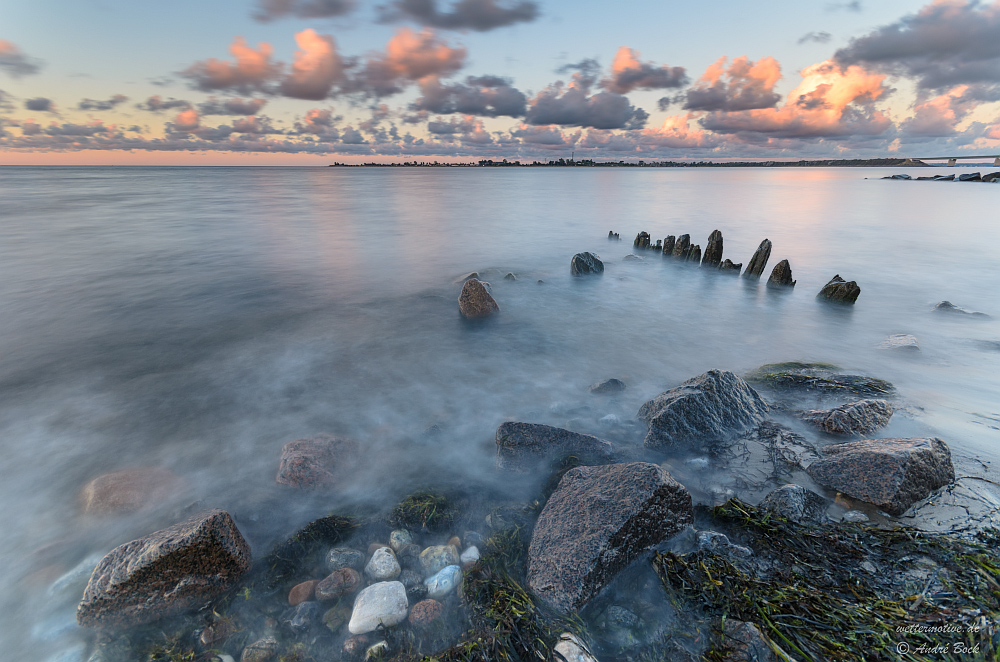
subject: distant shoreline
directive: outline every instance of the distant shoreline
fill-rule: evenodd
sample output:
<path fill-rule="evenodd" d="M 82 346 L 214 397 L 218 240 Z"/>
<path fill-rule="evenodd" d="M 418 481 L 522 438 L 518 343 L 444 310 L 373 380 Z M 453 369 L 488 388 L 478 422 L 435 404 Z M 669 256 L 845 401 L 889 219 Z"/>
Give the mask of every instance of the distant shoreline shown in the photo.
<path fill-rule="evenodd" d="M 634 162 L 616 161 L 601 162 L 590 160 L 561 159 L 542 162 L 501 161 L 485 160 L 463 163 L 420 162 L 347 164 L 336 162 L 328 167 L 522 167 L 615 167 L 619 168 L 654 167 L 686 168 L 699 167 L 723 168 L 730 167 L 937 167 L 919 160 L 898 158 L 821 160 L 777 161 L 744 161 L 722 162 L 703 161 L 693 162 L 661 161 L 642 161 Z M 966 165 L 979 167 L 990 165 L 971 163 Z"/>

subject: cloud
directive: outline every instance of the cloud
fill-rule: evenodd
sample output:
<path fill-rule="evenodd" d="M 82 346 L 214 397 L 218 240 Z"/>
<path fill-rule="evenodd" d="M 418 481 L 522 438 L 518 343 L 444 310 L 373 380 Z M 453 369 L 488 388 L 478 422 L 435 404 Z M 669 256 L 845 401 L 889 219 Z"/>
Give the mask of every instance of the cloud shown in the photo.
<path fill-rule="evenodd" d="M 271 61 L 273 50 L 269 44 L 260 42 L 256 50 L 249 46 L 243 37 L 236 37 L 229 50 L 236 61 L 228 62 L 213 58 L 195 63 L 179 74 L 188 79 L 193 87 L 202 91 L 231 90 L 248 95 L 255 91 L 264 89 L 265 85 L 279 76 L 282 69 L 281 65 Z"/>
<path fill-rule="evenodd" d="M 283 132 L 271 126 L 270 118 L 264 117 L 251 116 L 234 120 L 232 124 L 234 131 L 239 133 L 260 135 L 279 134 Z"/>
<path fill-rule="evenodd" d="M 409 84 L 430 76 L 444 77 L 453 74 L 463 67 L 467 53 L 464 47 L 452 48 L 429 30 L 415 32 L 408 28 L 401 28 L 387 44 L 385 52 L 368 58 L 360 70 L 354 72 L 344 84 L 342 89 L 346 92 L 356 92 L 375 97 L 382 97 L 397 93 Z"/>
<path fill-rule="evenodd" d="M 859 0 L 849 0 L 851 1 L 831 2 L 826 5 L 826 10 L 831 12 L 840 10 L 856 12 L 860 13 L 863 9 L 863 3 Z"/>
<path fill-rule="evenodd" d="M 0 40 L 0 69 L 12 77 L 17 78 L 24 76 L 38 73 L 40 71 L 42 64 L 40 60 L 30 57 L 25 54 L 13 43 L 5 40 Z"/>
<path fill-rule="evenodd" d="M 313 137 L 317 140 L 327 142 L 339 141 L 340 133 L 336 126 L 342 117 L 334 116 L 332 110 L 314 108 L 306 112 L 302 120 L 295 123 L 293 131 L 289 131 L 289 135 L 305 135 Z"/>
<path fill-rule="evenodd" d="M 957 126 L 978 104 L 978 100 L 968 95 L 970 87 L 965 84 L 952 89 L 946 93 L 916 104 L 913 115 L 901 124 L 901 132 L 904 136 L 924 138 L 951 137 L 958 133 Z"/>
<path fill-rule="evenodd" d="M 518 138 L 521 142 L 544 147 L 548 149 L 557 148 L 562 148 L 573 145 L 579 140 L 581 133 L 578 131 L 568 135 L 554 126 L 536 127 L 522 124 L 519 128 L 510 131 L 511 136 Z"/>
<path fill-rule="evenodd" d="M 935 90 L 945 90 L 961 84 L 1000 83 L 1000 1 L 985 4 L 976 0 L 938 0 L 921 9 L 917 14 L 906 16 L 896 22 L 879 28 L 864 36 L 852 39 L 848 46 L 836 51 L 834 58 L 841 66 L 860 64 L 916 79 L 920 88 Z"/>
<path fill-rule="evenodd" d="M 169 110 L 181 108 L 186 109 L 191 107 L 190 102 L 183 100 L 171 98 L 164 100 L 158 95 L 153 95 L 144 102 L 136 105 L 136 108 L 152 112 L 160 112 L 165 110 Z"/>
<path fill-rule="evenodd" d="M 12 95 L 0 89 L 0 112 L 6 112 L 13 111 L 15 108 Z"/>
<path fill-rule="evenodd" d="M 268 22 L 288 16 L 294 16 L 300 18 L 327 18 L 341 16 L 354 10 L 357 4 L 356 0 L 259 0 L 257 10 L 252 17 L 261 22 Z"/>
<path fill-rule="evenodd" d="M 102 100 L 83 99 L 78 104 L 77 109 L 83 111 L 88 111 L 92 110 L 105 111 L 111 110 L 116 106 L 128 100 L 127 96 L 119 94 L 115 94 L 109 99 L 101 101 Z"/>
<path fill-rule="evenodd" d="M 640 62 L 638 51 L 622 46 L 617 52 L 612 64 L 612 70 L 611 77 L 602 81 L 602 86 L 608 91 L 619 94 L 626 94 L 637 89 L 663 89 L 681 87 L 689 82 L 684 67 L 670 67 L 666 65 L 658 66 L 651 62 Z"/>
<path fill-rule="evenodd" d="M 187 110 L 182 111 L 175 116 L 173 123 L 173 128 L 175 131 L 188 132 L 194 131 L 200 127 L 200 118 L 197 110 L 192 108 Z"/>
<path fill-rule="evenodd" d="M 40 97 L 25 100 L 25 108 L 32 111 L 39 112 L 46 112 L 55 113 L 56 111 L 55 107 L 51 99 Z"/>
<path fill-rule="evenodd" d="M 601 70 L 601 66 L 597 60 L 592 58 L 586 58 L 578 62 L 566 64 L 556 69 L 557 74 L 573 73 L 570 83 L 585 90 L 589 90 L 596 83 Z"/>
<path fill-rule="evenodd" d="M 856 65 L 843 70 L 831 60 L 809 66 L 800 72 L 803 80 L 787 97 L 782 107 L 739 111 L 715 111 L 704 116 L 700 121 L 702 127 L 721 134 L 731 134 L 743 140 L 754 142 L 766 142 L 772 139 L 796 138 L 801 139 L 840 139 L 859 136 L 876 136 L 886 133 L 893 125 L 889 118 L 874 108 L 874 102 L 891 92 L 884 84 L 885 76 L 869 72 Z"/>
<path fill-rule="evenodd" d="M 255 115 L 266 105 L 267 100 L 263 98 L 250 99 L 234 98 L 226 99 L 219 101 L 213 97 L 205 102 L 198 104 L 198 112 L 202 115 Z M 187 102 L 179 102 L 185 104 L 187 107 Z"/>
<path fill-rule="evenodd" d="M 281 81 L 280 90 L 283 95 L 293 98 L 312 100 L 320 100 L 327 97 L 336 83 L 342 81 L 344 74 L 343 62 L 336 49 L 336 45 L 332 36 L 319 34 L 310 28 L 297 33 L 295 37 L 298 47 L 290 73 Z"/>
<path fill-rule="evenodd" d="M 565 126 L 578 126 L 602 129 L 633 129 L 642 128 L 648 118 L 648 113 L 632 105 L 625 96 L 609 92 L 602 92 L 589 96 L 584 88 L 571 85 L 567 87 L 559 81 L 542 91 L 533 99 L 525 117 L 525 123 L 536 125 L 555 124 Z"/>
<path fill-rule="evenodd" d="M 815 43 L 824 44 L 832 40 L 832 35 L 828 32 L 823 31 L 815 32 L 816 31 L 807 33 L 800 38 L 797 43 L 799 44 L 810 43 Z"/>
<path fill-rule="evenodd" d="M 465 83 L 443 84 L 438 77 L 428 77 L 420 82 L 420 91 L 422 96 L 410 105 L 412 110 L 443 114 L 459 113 L 465 115 L 522 117 L 528 108 L 525 94 L 513 87 L 509 79 L 493 76 L 470 77 L 466 78 Z"/>
<path fill-rule="evenodd" d="M 448 11 L 439 11 L 437 0 L 395 0 L 388 5 L 379 8 L 379 21 L 385 23 L 391 23 L 403 19 L 409 19 L 426 26 L 438 28 L 459 30 L 468 29 L 482 32 L 523 22 L 532 22 L 540 15 L 538 4 L 532 0 L 519 0 L 515 2 L 503 2 L 499 0 L 457 0 Z"/>
<path fill-rule="evenodd" d="M 781 77 L 780 64 L 772 57 L 762 58 L 755 63 L 744 56 L 735 58 L 727 68 L 728 57 L 723 56 L 706 70 L 699 80 L 684 95 L 684 108 L 688 110 L 703 111 L 736 111 L 774 107 L 780 100 L 781 96 L 773 91 L 775 85 Z"/>

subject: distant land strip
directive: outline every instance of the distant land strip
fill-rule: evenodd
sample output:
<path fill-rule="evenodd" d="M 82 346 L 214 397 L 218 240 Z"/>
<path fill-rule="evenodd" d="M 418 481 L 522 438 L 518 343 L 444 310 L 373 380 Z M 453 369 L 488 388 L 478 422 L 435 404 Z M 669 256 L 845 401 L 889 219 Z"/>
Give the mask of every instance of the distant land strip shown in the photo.
<path fill-rule="evenodd" d="M 769 161 L 740 161 L 722 162 L 704 161 L 688 162 L 666 161 L 647 161 L 641 160 L 637 162 L 579 160 L 560 158 L 556 160 L 527 162 L 502 160 L 496 161 L 487 159 L 474 162 L 457 163 L 439 162 L 370 163 L 358 164 L 332 163 L 329 167 L 573 167 L 674 167 L 681 168 L 704 167 L 722 168 L 729 167 L 932 167 L 921 160 L 906 158 L 851 159 L 829 160 Z"/>

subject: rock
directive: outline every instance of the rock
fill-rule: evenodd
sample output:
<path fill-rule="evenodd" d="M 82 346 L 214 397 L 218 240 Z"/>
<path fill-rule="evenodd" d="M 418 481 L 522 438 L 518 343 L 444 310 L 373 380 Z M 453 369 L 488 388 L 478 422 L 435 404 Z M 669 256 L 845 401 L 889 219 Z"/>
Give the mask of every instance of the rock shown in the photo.
<path fill-rule="evenodd" d="M 456 284 L 463 283 L 468 280 L 473 279 L 479 279 L 480 275 L 478 272 L 472 272 L 460 277 L 453 282 Z"/>
<path fill-rule="evenodd" d="M 672 255 L 674 258 L 678 258 L 682 260 L 686 260 L 688 254 L 691 246 L 689 233 L 678 236 L 673 248 Z"/>
<path fill-rule="evenodd" d="M 77 610 L 77 622 L 84 627 L 127 627 L 147 623 L 200 606 L 231 588 L 251 566 L 250 548 L 228 513 L 221 510 L 212 510 L 118 547 L 105 556 L 94 570 Z"/>
<path fill-rule="evenodd" d="M 607 414 L 599 419 L 598 422 L 602 427 L 608 428 L 617 426 L 620 422 L 618 416 L 614 414 Z"/>
<path fill-rule="evenodd" d="M 456 535 L 452 535 L 448 540 L 446 544 L 453 546 L 457 549 L 461 549 L 461 539 Z"/>
<path fill-rule="evenodd" d="M 375 551 L 364 570 L 364 575 L 371 580 L 377 582 L 385 582 L 396 579 L 401 572 L 401 568 L 391 548 L 387 547 L 382 547 Z"/>
<path fill-rule="evenodd" d="M 788 259 L 785 259 L 776 264 L 766 284 L 770 287 L 794 287 L 796 282 L 792 277 L 792 273 Z"/>
<path fill-rule="evenodd" d="M 981 312 L 970 311 L 955 305 L 948 301 L 943 301 L 935 305 L 934 312 L 949 314 L 961 315 L 985 319 L 989 319 L 990 316 Z"/>
<path fill-rule="evenodd" d="M 982 181 L 990 183 L 993 182 L 1000 181 L 1000 172 L 993 172 L 995 173 L 990 173 L 986 175 L 982 176 Z"/>
<path fill-rule="evenodd" d="M 389 653 L 390 648 L 388 642 L 383 640 L 378 642 L 367 649 L 365 653 L 365 660 L 376 660 L 381 659 Z"/>
<path fill-rule="evenodd" d="M 913 352 L 920 350 L 918 341 L 915 336 L 908 334 L 893 334 L 886 337 L 878 347 L 880 349 L 896 350 Z"/>
<path fill-rule="evenodd" d="M 707 550 L 727 557 L 748 558 L 752 556 L 753 552 L 748 548 L 732 543 L 728 537 L 724 534 L 712 531 L 700 531 L 697 535 L 697 542 L 699 550 Z"/>
<path fill-rule="evenodd" d="M 807 467 L 808 474 L 819 483 L 835 489 L 853 498 L 873 504 L 891 515 L 900 516 L 914 503 L 926 497 L 933 491 L 954 481 L 955 475 L 948 446 L 939 438 L 893 438 L 868 440 L 831 445 L 821 449 L 822 458 Z"/>
<path fill-rule="evenodd" d="M 701 265 L 704 267 L 718 268 L 722 260 L 723 250 L 723 237 L 721 232 L 717 228 L 709 235 Z"/>
<path fill-rule="evenodd" d="M 505 422 L 498 427 L 496 435 L 497 453 L 496 465 L 498 469 L 523 473 L 536 468 L 544 468 L 545 463 L 569 454 L 580 455 L 583 461 L 598 462 L 610 461 L 613 456 L 613 447 L 611 443 L 590 435 L 581 434 L 546 425 L 515 422 Z"/>
<path fill-rule="evenodd" d="M 841 519 L 842 521 L 850 523 L 862 523 L 870 521 L 870 519 L 864 512 L 857 510 L 852 510 L 845 512 Z"/>
<path fill-rule="evenodd" d="M 178 492 L 184 485 L 184 481 L 167 469 L 153 467 L 123 470 L 102 475 L 88 482 L 81 491 L 80 502 L 82 511 L 87 514 L 118 514 L 134 512 L 144 507 L 162 502 Z"/>
<path fill-rule="evenodd" d="M 637 255 L 633 254 L 629 254 L 623 257 L 623 261 L 643 262 L 644 260 L 643 258 Z"/>
<path fill-rule="evenodd" d="M 512 281 L 516 281 L 517 279 L 516 275 L 512 272 L 508 272 L 504 277 L 504 280 Z"/>
<path fill-rule="evenodd" d="M 393 551 L 398 553 L 405 545 L 413 544 L 414 540 L 410 531 L 403 529 L 395 530 L 390 533 L 389 543 L 390 547 Z"/>
<path fill-rule="evenodd" d="M 366 558 L 365 554 L 361 551 L 350 548 L 341 547 L 339 548 L 332 548 L 327 555 L 326 560 L 327 570 L 334 571 L 344 568 L 352 568 L 359 571 L 364 565 Z"/>
<path fill-rule="evenodd" d="M 318 602 L 312 601 L 307 601 L 297 605 L 288 623 L 292 629 L 300 632 L 309 629 L 312 625 L 319 617 L 322 610 Z"/>
<path fill-rule="evenodd" d="M 571 275 L 576 276 L 591 274 L 599 274 L 604 272 L 604 264 L 597 255 L 589 252 L 584 252 L 575 254 L 571 261 Z"/>
<path fill-rule="evenodd" d="M 981 174 L 980 172 L 960 174 L 957 181 L 964 182 L 975 182 L 982 181 Z"/>
<path fill-rule="evenodd" d="M 331 601 L 356 592 L 362 585 L 361 575 L 355 570 L 351 568 L 343 568 L 335 571 L 316 585 L 315 590 L 315 598 L 320 601 Z"/>
<path fill-rule="evenodd" d="M 352 611 L 349 605 L 337 604 L 323 614 L 322 621 L 325 626 L 336 635 L 340 631 L 347 622 L 350 617 Z"/>
<path fill-rule="evenodd" d="M 817 295 L 817 299 L 824 299 L 828 301 L 847 304 L 853 304 L 857 299 L 861 290 L 855 281 L 844 281 L 838 274 L 833 277 L 821 290 Z"/>
<path fill-rule="evenodd" d="M 634 242 L 634 247 L 642 249 L 647 249 L 650 245 L 650 237 L 649 232 L 641 231 L 637 236 Z"/>
<path fill-rule="evenodd" d="M 330 488 L 340 481 L 351 476 L 359 455 L 359 446 L 355 440 L 327 434 L 321 434 L 314 437 L 300 439 L 289 442 L 283 445 L 276 483 L 298 488 L 313 489 Z"/>
<path fill-rule="evenodd" d="M 672 256 L 673 251 L 676 243 L 676 238 L 672 235 L 670 235 L 665 238 L 663 242 L 662 255 L 667 257 Z"/>
<path fill-rule="evenodd" d="M 399 623 L 406 619 L 408 611 L 408 603 L 405 589 L 402 583 L 397 581 L 374 583 L 360 592 L 356 598 L 348 628 L 350 633 L 355 635 L 368 633 L 376 629 L 380 624 L 390 627 Z"/>
<path fill-rule="evenodd" d="M 620 393 L 626 390 L 626 384 L 622 381 L 616 378 L 612 378 L 601 382 L 593 384 L 588 388 L 588 392 L 599 395 L 604 395 Z"/>
<path fill-rule="evenodd" d="M 458 565 L 460 561 L 457 548 L 453 545 L 430 546 L 420 553 L 420 563 L 425 576 L 431 576 L 448 566 L 454 565 Z"/>
<path fill-rule="evenodd" d="M 888 401 L 880 399 L 868 399 L 849 403 L 827 410 L 807 410 L 802 413 L 802 420 L 830 434 L 863 435 L 871 433 L 887 425 L 894 411 L 892 406 Z"/>
<path fill-rule="evenodd" d="M 445 609 L 442 604 L 436 600 L 430 599 L 425 599 L 414 605 L 410 611 L 408 619 L 411 626 L 419 629 L 426 628 L 441 618 Z"/>
<path fill-rule="evenodd" d="M 555 652 L 558 653 L 565 662 L 598 662 L 597 658 L 592 655 L 586 645 L 577 637 L 571 633 L 567 632 L 561 634 L 554 648 Z"/>
<path fill-rule="evenodd" d="M 650 247 L 659 252 L 663 251 L 662 250 L 662 240 L 657 240 L 655 246 Z"/>
<path fill-rule="evenodd" d="M 768 641 L 754 624 L 726 618 L 723 628 L 722 641 L 722 655 L 720 659 L 724 662 L 778 662 L 778 658 L 773 651 Z M 793 659 L 783 653 L 781 660 L 788 660 Z"/>
<path fill-rule="evenodd" d="M 685 261 L 690 262 L 699 263 L 701 259 L 701 249 L 700 245 L 692 245 L 689 250 L 687 255 Z"/>
<path fill-rule="evenodd" d="M 369 644 L 369 638 L 364 635 L 355 635 L 346 639 L 344 643 L 344 653 L 349 660 L 360 656 L 362 652 L 368 648 Z"/>
<path fill-rule="evenodd" d="M 470 546 L 460 554 L 460 562 L 463 567 L 469 564 L 473 564 L 479 560 L 480 554 L 478 547 L 474 546 Z"/>
<path fill-rule="evenodd" d="M 652 463 L 635 462 L 591 467 L 576 467 L 565 474 L 539 516 L 533 532 L 528 551 L 528 584 L 535 594 L 558 611 L 565 613 L 579 609 L 646 549 L 673 535 L 694 520 L 690 494 L 662 468 Z"/>
<path fill-rule="evenodd" d="M 268 662 L 276 657 L 279 647 L 279 642 L 273 637 L 267 636 L 256 641 L 245 647 L 241 656 L 241 662 Z"/>
<path fill-rule="evenodd" d="M 611 605 L 605 612 L 605 617 L 609 626 L 618 629 L 631 629 L 637 627 L 641 622 L 638 616 L 634 613 L 626 608 L 619 605 Z"/>
<path fill-rule="evenodd" d="M 311 580 L 295 585 L 290 591 L 288 597 L 288 601 L 291 606 L 295 606 L 303 602 L 308 601 L 313 599 L 316 585 L 320 583 L 320 580 Z"/>
<path fill-rule="evenodd" d="M 421 552 L 419 545 L 410 543 L 402 546 L 396 555 L 399 563 L 402 568 L 412 568 L 416 569 L 420 567 L 419 556 Z"/>
<path fill-rule="evenodd" d="M 742 268 L 742 263 L 733 263 L 730 259 L 726 258 L 719 266 L 719 270 L 724 273 L 735 275 L 739 275 Z"/>
<path fill-rule="evenodd" d="M 230 619 L 226 618 L 215 622 L 204 628 L 199 636 L 199 641 L 202 646 L 206 647 L 210 647 L 217 642 L 221 642 L 240 631 L 239 626 Z"/>
<path fill-rule="evenodd" d="M 462 577 L 461 568 L 457 565 L 450 565 L 424 580 L 424 584 L 427 589 L 427 597 L 431 599 L 441 600 L 455 589 L 461 581 Z"/>
<path fill-rule="evenodd" d="M 711 370 L 659 395 L 643 404 L 636 416 L 649 426 L 643 444 L 648 448 L 663 449 L 681 447 L 688 449 L 708 449 L 716 442 L 727 441 L 747 432 L 760 424 L 768 410 L 767 404 L 752 387 L 732 372 Z"/>
<path fill-rule="evenodd" d="M 427 593 L 427 588 L 424 584 L 424 577 L 415 571 L 411 570 L 403 570 L 398 579 L 404 585 L 409 601 L 413 603 L 418 602 L 426 597 Z"/>
<path fill-rule="evenodd" d="M 758 279 L 762 276 L 771 252 L 772 245 L 770 241 L 765 238 L 758 247 L 751 259 L 743 275 L 745 278 Z"/>
<path fill-rule="evenodd" d="M 864 396 L 879 396 L 893 393 L 895 389 L 891 382 L 868 376 L 837 373 L 837 366 L 821 363 L 786 362 L 774 364 L 765 364 L 747 374 L 745 380 L 780 390 L 801 389 L 807 391 L 825 392 L 838 395 L 848 393 Z"/>
<path fill-rule="evenodd" d="M 460 313 L 466 318 L 471 319 L 485 318 L 500 311 L 500 307 L 490 293 L 490 284 L 474 279 L 466 280 L 458 300 Z"/>
<path fill-rule="evenodd" d="M 896 175 L 886 176 L 880 179 L 887 180 L 912 180 L 911 176 L 907 174 L 894 174 Z"/>
<path fill-rule="evenodd" d="M 765 496 L 758 506 L 761 510 L 768 511 L 793 522 L 822 523 L 827 521 L 826 511 L 827 503 L 823 497 L 796 484 L 788 484 L 774 490 Z"/>

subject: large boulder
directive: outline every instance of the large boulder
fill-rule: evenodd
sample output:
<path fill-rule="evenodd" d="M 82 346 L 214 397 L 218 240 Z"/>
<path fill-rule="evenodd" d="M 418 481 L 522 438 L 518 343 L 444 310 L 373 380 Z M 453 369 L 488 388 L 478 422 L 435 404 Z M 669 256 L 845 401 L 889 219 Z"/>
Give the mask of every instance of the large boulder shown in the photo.
<path fill-rule="evenodd" d="M 578 276 L 582 275 L 603 273 L 604 269 L 604 264 L 597 255 L 589 252 L 582 252 L 574 255 L 571 261 L 571 275 Z"/>
<path fill-rule="evenodd" d="M 822 458 L 811 464 L 806 470 L 814 480 L 856 499 L 874 504 L 891 515 L 901 515 L 913 504 L 929 495 L 932 491 L 954 482 L 955 475 L 948 446 L 939 438 L 894 438 L 865 440 L 833 445 L 821 449 Z"/>
<path fill-rule="evenodd" d="M 769 407 L 758 393 L 740 377 L 729 371 L 711 370 L 661 394 L 643 404 L 637 415 L 649 427 L 643 443 L 646 447 L 655 449 L 692 448 L 704 449 L 712 447 L 714 443 L 733 439 L 757 427 L 764 419 Z"/>
<path fill-rule="evenodd" d="M 701 265 L 718 269 L 722 261 L 723 249 L 723 237 L 721 232 L 717 228 L 709 235 Z"/>
<path fill-rule="evenodd" d="M 89 514 L 117 514 L 137 511 L 145 507 L 159 503 L 175 495 L 184 488 L 184 481 L 165 468 L 142 468 L 128 469 L 101 475 L 86 484 L 80 494 L 80 504 L 83 512 Z"/>
<path fill-rule="evenodd" d="M 768 287 L 794 287 L 796 281 L 793 279 L 789 261 L 787 259 L 783 259 L 775 266 L 767 282 Z"/>
<path fill-rule="evenodd" d="M 830 434 L 857 435 L 859 436 L 871 433 L 886 426 L 894 412 L 892 405 L 888 401 L 881 399 L 866 399 L 845 404 L 832 409 L 824 410 L 808 410 L 802 413 L 803 420 Z"/>
<path fill-rule="evenodd" d="M 547 462 L 570 454 L 579 455 L 585 463 L 596 463 L 612 461 L 613 453 L 613 444 L 596 437 L 546 425 L 516 422 L 505 422 L 499 426 L 496 433 L 497 455 L 496 465 L 498 469 L 523 473 L 539 467 L 544 468 Z"/>
<path fill-rule="evenodd" d="M 690 494 L 661 467 L 651 463 L 635 462 L 591 467 L 576 467 L 565 474 L 539 516 L 529 545 L 527 580 L 532 591 L 550 606 L 562 613 L 578 610 L 642 552 L 678 532 L 694 520 Z"/>
<path fill-rule="evenodd" d="M 772 244 L 769 240 L 765 238 L 758 247 L 751 259 L 743 275 L 746 278 L 759 279 L 762 275 L 770 256 Z"/>
<path fill-rule="evenodd" d="M 313 437 L 300 439 L 289 442 L 283 446 L 276 481 L 279 484 L 306 489 L 327 488 L 350 476 L 356 464 L 360 448 L 355 440 L 327 434 L 321 434 Z"/>
<path fill-rule="evenodd" d="M 77 622 L 84 627 L 128 627 L 148 623 L 200 606 L 230 589 L 251 566 L 251 550 L 229 514 L 221 510 L 212 510 L 114 549 L 102 559 L 93 572 L 77 610 Z"/>
<path fill-rule="evenodd" d="M 490 287 L 488 283 L 473 278 L 465 282 L 458 300 L 460 313 L 466 318 L 474 319 L 487 317 L 500 311 L 500 307 L 490 293 Z"/>
<path fill-rule="evenodd" d="M 848 304 L 853 304 L 857 299 L 861 290 L 855 281 L 845 281 L 838 274 L 833 277 L 821 290 L 817 295 L 817 299 L 822 299 L 833 302 Z"/>

